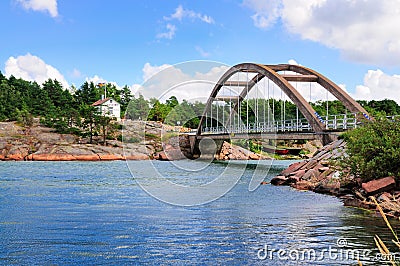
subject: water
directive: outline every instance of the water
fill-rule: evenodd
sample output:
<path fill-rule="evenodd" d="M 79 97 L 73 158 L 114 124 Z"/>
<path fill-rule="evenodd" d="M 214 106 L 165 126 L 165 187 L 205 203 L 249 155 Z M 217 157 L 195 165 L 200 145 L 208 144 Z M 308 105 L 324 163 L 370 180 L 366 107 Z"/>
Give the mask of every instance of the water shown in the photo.
<path fill-rule="evenodd" d="M 343 260 L 346 251 L 370 251 L 375 255 L 373 236 L 378 233 L 387 242 L 392 239 L 381 218 L 357 209 L 343 207 L 341 202 L 333 197 L 294 190 L 288 187 L 261 186 L 254 192 L 248 192 L 248 184 L 254 168 L 247 169 L 236 187 L 220 199 L 207 204 L 194 207 L 177 207 L 159 201 L 151 197 L 142 190 L 131 175 L 125 162 L 0 162 L 0 265 L 84 265 L 166 264 L 185 265 L 193 264 L 206 265 L 356 265 L 356 259 Z M 183 174 L 168 162 L 153 162 L 156 166 L 178 180 Z M 266 180 L 271 178 L 289 163 L 280 161 L 269 173 Z M 207 171 L 218 172 L 224 168 L 224 164 L 212 164 Z M 132 170 L 143 171 L 143 162 L 131 162 Z M 316 252 L 316 256 L 300 258 L 301 252 Z M 287 255 L 279 257 L 271 249 L 280 249 Z M 193 178 L 204 175 L 204 171 L 189 174 Z M 322 252 L 330 247 L 337 249 L 329 254 Z M 336 246 L 338 239 L 344 248 Z"/>

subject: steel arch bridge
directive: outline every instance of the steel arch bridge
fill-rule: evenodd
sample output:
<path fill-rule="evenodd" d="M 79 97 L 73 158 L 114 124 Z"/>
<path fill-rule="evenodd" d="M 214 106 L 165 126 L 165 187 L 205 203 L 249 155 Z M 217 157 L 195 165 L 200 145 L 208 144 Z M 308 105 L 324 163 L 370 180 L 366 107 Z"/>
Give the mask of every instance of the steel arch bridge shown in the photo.
<path fill-rule="evenodd" d="M 292 135 L 293 139 L 310 134 L 319 138 L 325 143 L 332 141 L 335 137 L 333 133 L 355 127 L 364 121 L 372 119 L 364 108 L 336 84 L 323 75 L 312 69 L 303 66 L 287 64 L 268 65 L 253 63 L 240 63 L 227 70 L 221 77 L 214 87 L 209 97 L 204 111 L 192 142 L 192 152 L 200 140 L 206 137 L 214 139 L 229 139 L 236 135 L 245 134 L 252 134 L 256 139 L 258 135 L 267 133 Z M 288 126 L 283 121 L 271 123 L 270 116 L 265 114 L 265 105 L 264 108 L 263 121 L 259 122 L 258 113 L 259 107 L 255 106 L 256 116 L 253 124 L 249 125 L 248 99 L 253 89 L 263 85 L 268 80 L 268 96 L 264 94 L 263 99 L 268 98 L 267 113 L 270 109 L 269 102 L 270 95 L 269 88 L 270 81 L 281 90 L 284 95 L 297 106 L 297 112 L 300 112 L 306 121 L 306 126 L 298 120 Z M 313 108 L 309 102 L 303 97 L 297 89 L 297 82 L 316 83 L 340 101 L 349 112 L 337 119 L 337 114 L 331 121 L 328 116 L 324 120 Z M 223 111 L 223 115 L 228 113 L 221 123 L 218 105 L 221 102 L 229 102 L 229 112 Z M 245 123 L 239 121 L 243 112 L 247 112 L 247 119 Z M 240 109 L 243 101 L 247 102 L 247 110 Z M 222 90 L 228 90 L 231 95 L 220 95 Z M 239 88 L 239 90 L 232 93 L 232 88 Z M 295 88 L 290 82 L 296 82 Z M 213 105 L 217 104 L 216 112 Z"/>

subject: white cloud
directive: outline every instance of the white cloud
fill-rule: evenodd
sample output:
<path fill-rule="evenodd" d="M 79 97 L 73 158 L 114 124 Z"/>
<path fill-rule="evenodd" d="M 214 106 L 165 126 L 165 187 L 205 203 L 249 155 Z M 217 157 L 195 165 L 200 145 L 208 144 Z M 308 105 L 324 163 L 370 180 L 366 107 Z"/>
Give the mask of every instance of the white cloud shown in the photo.
<path fill-rule="evenodd" d="M 176 30 L 176 26 L 172 24 L 169 24 L 169 22 L 166 26 L 167 31 L 162 33 L 157 34 L 157 38 L 161 38 L 172 39 L 175 35 Z"/>
<path fill-rule="evenodd" d="M 142 70 L 143 74 L 143 79 L 145 83 L 148 79 L 149 79 L 155 75 L 159 72 L 169 68 L 173 66 L 172 65 L 166 64 L 164 64 L 160 66 L 151 66 L 151 64 L 146 62 Z"/>
<path fill-rule="evenodd" d="M 156 98 L 163 101 L 172 96 L 176 96 L 179 101 L 185 100 L 192 101 L 203 101 L 207 100 L 215 84 L 222 75 L 229 67 L 212 62 L 198 61 L 179 64 L 174 66 L 166 64 L 159 66 L 153 66 L 149 63 L 146 63 L 143 68 L 143 78 L 145 81 L 142 86 L 133 85 L 132 87 L 138 89 L 137 94 L 140 93 L 147 98 Z M 192 72 L 198 69 L 203 71 Z"/>
<path fill-rule="evenodd" d="M 209 57 L 210 55 L 210 53 L 203 50 L 200 46 L 196 46 L 195 48 L 198 53 L 203 57 Z"/>
<path fill-rule="evenodd" d="M 175 13 L 174 13 L 168 17 L 164 17 L 165 20 L 171 20 L 175 19 L 181 21 L 185 18 L 196 19 L 198 19 L 204 22 L 209 24 L 213 24 L 214 23 L 214 19 L 212 17 L 196 12 L 192 10 L 186 9 L 183 8 L 182 5 L 180 5 L 176 8 Z"/>
<path fill-rule="evenodd" d="M 266 29 L 272 26 L 280 16 L 280 9 L 281 1 L 279 0 L 259 1 L 261 0 L 243 0 L 243 5 L 253 10 L 256 13 L 250 17 L 254 20 L 253 21 L 255 26 L 259 28 Z"/>
<path fill-rule="evenodd" d="M 71 77 L 75 78 L 79 78 L 82 77 L 82 73 L 77 69 L 75 67 L 71 73 L 70 72 Z"/>
<path fill-rule="evenodd" d="M 85 81 L 89 83 L 92 82 L 96 85 L 100 83 L 112 84 L 113 85 L 118 89 L 121 90 L 122 88 L 117 82 L 113 81 L 109 81 L 97 75 L 92 76 L 94 77 L 86 77 Z M 133 95 L 138 94 L 141 87 L 142 86 L 138 84 L 134 84 L 129 87 L 129 88 L 131 92 Z"/>
<path fill-rule="evenodd" d="M 9 57 L 5 64 L 5 75 L 9 77 L 12 75 L 18 78 L 21 78 L 30 81 L 35 81 L 40 84 L 43 84 L 46 80 L 51 79 L 56 79 L 62 84 L 64 88 L 68 88 L 69 86 L 68 82 L 66 81 L 64 77 L 57 69 L 52 66 L 47 64 L 40 58 L 29 53 L 23 56 L 13 57 Z"/>
<path fill-rule="evenodd" d="M 400 75 L 389 75 L 378 69 L 379 70 L 370 70 L 365 74 L 364 79 L 364 84 L 357 86 L 355 93 L 350 93 L 355 99 L 364 100 L 377 100 L 390 99 L 394 100 L 398 103 L 400 103 Z"/>
<path fill-rule="evenodd" d="M 30 9 L 36 11 L 47 12 L 49 13 L 51 17 L 57 17 L 58 15 L 57 0 L 14 0 L 18 3 L 25 9 L 28 10 Z"/>
<path fill-rule="evenodd" d="M 93 84 L 104 83 L 108 83 L 108 81 L 104 79 L 103 78 L 98 76 L 99 75 L 95 75 L 92 77 L 86 77 L 85 81 L 90 83 L 91 82 L 95 83 Z"/>
<path fill-rule="evenodd" d="M 111 84 L 115 86 L 115 87 L 119 89 L 123 88 L 116 82 L 114 81 L 109 81 L 97 75 L 92 76 L 94 77 L 86 77 L 85 81 L 91 83 L 89 82 L 93 82 L 95 85 L 101 83 Z"/>
<path fill-rule="evenodd" d="M 389 75 L 378 69 L 376 70 L 369 70 L 364 77 L 364 81 L 362 85 L 357 85 L 354 92 L 348 92 L 345 84 L 339 84 L 337 85 L 346 92 L 350 94 L 350 96 L 357 100 L 377 100 L 392 99 L 399 103 L 400 103 L 400 75 Z M 311 84 L 311 101 L 322 100 L 327 100 L 327 93 L 325 89 L 318 85 Z M 297 83 L 297 88 L 304 98 L 308 100 L 310 99 L 310 84 L 304 83 Z M 299 65 L 294 59 L 289 60 L 289 64 Z M 337 99 L 328 92 L 329 100 Z M 296 86 L 295 82 L 291 85 Z"/>
<path fill-rule="evenodd" d="M 256 26 L 264 29 L 270 27 L 279 20 L 289 32 L 299 35 L 304 39 L 315 41 L 332 48 L 339 49 L 346 58 L 357 62 L 387 65 L 397 65 L 400 60 L 400 32 L 397 27 L 400 23 L 400 0 L 387 0 L 383 1 L 367 0 L 300 0 L 296 1 L 288 0 L 275 0 L 271 1 L 257 0 L 244 0 L 243 4 L 255 12 L 252 17 Z"/>
<path fill-rule="evenodd" d="M 292 59 L 290 59 L 289 61 L 288 59 L 288 64 L 295 65 L 300 65 L 296 60 Z"/>
<path fill-rule="evenodd" d="M 169 16 L 164 16 L 164 21 L 171 21 L 175 20 L 182 21 L 182 20 L 187 18 L 193 20 L 191 21 L 198 20 L 199 20 L 208 24 L 213 24 L 215 23 L 214 19 L 210 16 L 199 13 L 189 9 L 184 9 L 182 5 L 179 5 L 175 10 L 175 12 Z M 163 38 L 168 39 L 173 39 L 177 30 L 176 26 L 174 24 L 168 23 L 166 26 L 167 31 L 158 34 L 155 36 L 159 39 Z"/>
<path fill-rule="evenodd" d="M 171 96 L 175 96 L 181 101 L 184 99 L 191 101 L 201 100 L 206 101 L 215 85 L 223 74 L 229 69 L 229 66 L 213 63 L 209 63 L 208 67 L 204 67 L 203 61 L 196 61 L 192 62 L 184 63 L 175 66 L 166 64 L 158 66 L 154 66 L 149 63 L 145 64 L 142 70 L 144 83 L 143 85 L 134 84 L 135 93 L 144 95 L 147 98 L 157 98 L 163 101 L 167 99 Z M 292 81 L 292 84 L 303 96 L 308 102 L 310 99 L 310 84 L 311 86 L 311 101 L 324 100 L 328 99 L 333 101 L 334 97 L 321 86 L 317 84 L 300 82 L 296 83 Z M 271 82 L 270 85 L 270 97 L 278 99 L 282 97 L 289 101 L 289 98 L 281 93 L 280 88 Z M 238 88 L 232 88 L 231 93 L 227 90 L 221 90 L 219 95 L 237 95 Z M 267 88 L 263 88 L 264 83 L 260 82 L 259 88 L 259 93 L 266 93 Z M 251 98 L 257 94 L 254 89 L 249 96 Z M 288 61 L 291 64 L 300 65 L 292 59 Z M 242 74 L 240 80 L 245 81 L 247 76 Z M 232 79 L 237 79 L 236 74 Z M 193 70 L 199 70 L 194 73 Z M 253 76 L 249 76 L 250 80 Z M 288 71 L 286 74 L 290 74 Z"/>

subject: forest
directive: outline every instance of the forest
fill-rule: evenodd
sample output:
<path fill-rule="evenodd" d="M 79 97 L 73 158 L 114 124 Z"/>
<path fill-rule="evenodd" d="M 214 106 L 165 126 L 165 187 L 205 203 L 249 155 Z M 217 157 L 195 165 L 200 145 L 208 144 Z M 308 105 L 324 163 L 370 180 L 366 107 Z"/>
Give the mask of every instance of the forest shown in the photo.
<path fill-rule="evenodd" d="M 108 83 L 101 86 L 92 82 L 85 82 L 78 88 L 73 87 L 66 90 L 57 80 L 49 79 L 41 85 L 35 82 L 18 79 L 11 75 L 8 79 L 0 71 L 0 121 L 18 121 L 27 126 L 31 125 L 34 117 L 39 119 L 43 125 L 55 128 L 59 133 L 72 133 L 84 136 L 91 136 L 97 134 L 103 129 L 113 124 L 111 118 L 101 116 L 91 104 L 102 98 L 105 90 L 107 95 L 121 104 L 121 116 L 126 119 L 159 121 L 171 125 L 182 125 L 192 128 L 197 128 L 199 119 L 205 108 L 205 103 L 199 102 L 180 101 L 173 95 L 163 103 L 154 98 L 146 99 L 141 95 L 135 97 L 128 86 L 118 88 L 114 84 Z M 242 120 L 249 119 L 249 123 L 255 121 L 255 110 L 264 110 L 268 105 L 273 112 L 274 119 L 279 120 L 284 116 L 285 119 L 291 119 L 302 118 L 294 104 L 289 101 L 285 101 L 272 99 L 268 100 L 260 100 L 249 99 L 248 102 L 244 101 L 242 105 L 247 107 L 239 109 Z M 373 117 L 400 114 L 400 107 L 395 101 L 386 99 L 379 101 L 358 101 Z M 337 101 L 319 101 L 311 103 L 316 112 L 323 117 L 328 114 L 344 114 L 346 110 L 342 103 Z M 225 103 L 213 104 L 214 115 L 218 108 L 220 117 L 229 114 L 229 105 L 234 103 Z M 249 116 L 245 113 L 249 110 Z"/>

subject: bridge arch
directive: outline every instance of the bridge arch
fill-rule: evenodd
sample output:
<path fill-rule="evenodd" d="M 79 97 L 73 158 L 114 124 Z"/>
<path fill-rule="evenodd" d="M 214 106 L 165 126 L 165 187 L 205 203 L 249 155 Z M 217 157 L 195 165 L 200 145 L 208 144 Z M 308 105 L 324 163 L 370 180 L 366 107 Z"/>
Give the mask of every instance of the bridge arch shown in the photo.
<path fill-rule="evenodd" d="M 197 130 L 196 136 L 201 135 L 202 126 L 205 121 L 207 113 L 210 109 L 214 100 L 221 89 L 235 73 L 242 72 L 247 72 L 256 73 L 255 76 L 244 84 L 244 88 L 240 94 L 236 107 L 239 106 L 251 89 L 262 79 L 266 77 L 277 85 L 293 102 L 306 119 L 316 134 L 322 134 L 326 129 L 324 123 L 321 122 L 313 108 L 295 88 L 291 85 L 289 81 L 305 81 L 316 82 L 342 102 L 343 104 L 350 112 L 359 114 L 360 118 L 368 117 L 367 111 L 336 84 L 321 74 L 314 70 L 302 66 L 287 64 L 267 65 L 252 63 L 242 63 L 232 67 L 225 72 L 214 87 L 208 100 Z M 278 73 L 282 71 L 292 71 L 301 75 L 282 75 Z"/>

